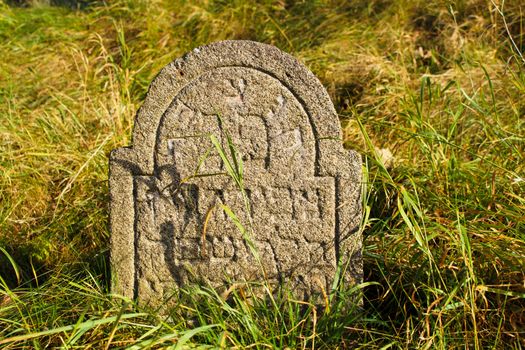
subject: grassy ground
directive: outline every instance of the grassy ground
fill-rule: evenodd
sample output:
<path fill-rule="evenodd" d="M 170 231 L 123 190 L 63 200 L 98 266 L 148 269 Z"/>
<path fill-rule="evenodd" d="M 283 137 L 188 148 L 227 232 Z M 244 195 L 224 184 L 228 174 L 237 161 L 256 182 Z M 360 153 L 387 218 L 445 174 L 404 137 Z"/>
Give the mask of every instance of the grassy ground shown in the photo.
<path fill-rule="evenodd" d="M 466 348 L 523 349 L 525 344 L 525 62 L 521 54 L 525 46 L 525 6 L 518 1 L 446 0 L 266 1 L 161 1 L 118 0 L 71 7 L 17 1 L 20 7 L 0 3 L 0 348 L 86 347 L 98 348 L 191 346 L 276 348 Z M 251 286 L 233 289 L 228 298 L 202 286 L 179 291 L 170 318 L 108 294 L 107 155 L 111 149 L 129 144 L 133 118 L 154 75 L 167 63 L 196 46 L 227 38 L 267 42 L 295 55 L 319 77 L 331 95 L 342 120 L 347 146 L 363 153 L 366 178 L 364 233 L 365 284 L 353 290 L 341 289 L 340 294 L 363 293 L 363 309 L 355 312 L 337 298 L 323 312 L 282 294 L 262 300 L 247 299 Z"/>

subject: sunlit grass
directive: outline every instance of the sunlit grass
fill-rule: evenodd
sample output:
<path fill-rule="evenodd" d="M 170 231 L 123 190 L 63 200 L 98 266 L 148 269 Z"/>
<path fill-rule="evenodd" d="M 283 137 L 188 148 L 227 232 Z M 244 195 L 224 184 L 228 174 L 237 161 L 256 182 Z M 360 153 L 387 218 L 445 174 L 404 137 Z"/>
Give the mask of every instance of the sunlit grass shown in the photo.
<path fill-rule="evenodd" d="M 525 315 L 525 89 L 523 5 L 516 2 L 465 0 L 452 3 L 441 1 L 297 1 L 118 1 L 92 4 L 82 10 L 45 5 L 36 0 L 32 6 L 16 7 L 0 2 L 0 334 L 0 348 L 84 347 L 101 348 L 134 346 L 138 348 L 201 345 L 220 347 L 293 348 L 524 348 Z M 130 143 L 133 118 L 153 78 L 163 66 L 193 47 L 222 39 L 251 39 L 273 44 L 301 59 L 320 79 L 333 98 L 344 128 L 345 145 L 364 154 L 365 191 L 364 250 L 365 284 L 352 289 L 344 286 L 339 292 L 348 300 L 363 294 L 363 304 L 354 307 L 335 297 L 329 308 L 318 309 L 285 293 L 255 297 L 265 285 L 240 284 L 223 294 L 204 286 L 175 291 L 169 314 L 147 309 L 108 293 L 107 156 L 110 150 Z"/>

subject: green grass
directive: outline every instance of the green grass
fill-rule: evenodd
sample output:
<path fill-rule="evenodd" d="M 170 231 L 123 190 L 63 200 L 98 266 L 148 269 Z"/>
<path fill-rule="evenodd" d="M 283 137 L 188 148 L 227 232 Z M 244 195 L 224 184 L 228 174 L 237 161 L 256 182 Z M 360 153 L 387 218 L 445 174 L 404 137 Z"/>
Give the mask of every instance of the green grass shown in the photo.
<path fill-rule="evenodd" d="M 174 1 L 120 0 L 94 3 L 80 10 L 34 3 L 20 8 L 0 2 L 0 323 L 0 348 L 93 348 L 190 346 L 276 348 L 418 348 L 521 349 L 525 347 L 525 150 L 525 7 L 518 1 L 387 1 Z M 175 291 L 169 314 L 162 314 L 109 294 L 107 156 L 111 149 L 129 144 L 134 115 L 146 93 L 148 85 L 161 68 L 193 47 L 222 39 L 251 39 L 273 44 L 301 59 L 321 80 L 331 96 L 340 115 L 347 145 L 364 155 L 365 189 L 364 252 L 365 284 L 352 289 L 342 288 L 330 307 L 319 310 L 286 294 L 265 293 L 266 298 L 251 297 L 266 285 L 237 285 L 224 296 L 205 286 Z M 364 303 L 356 310 L 343 301 L 362 294 Z M 386 148 L 394 157 L 386 160 Z"/>

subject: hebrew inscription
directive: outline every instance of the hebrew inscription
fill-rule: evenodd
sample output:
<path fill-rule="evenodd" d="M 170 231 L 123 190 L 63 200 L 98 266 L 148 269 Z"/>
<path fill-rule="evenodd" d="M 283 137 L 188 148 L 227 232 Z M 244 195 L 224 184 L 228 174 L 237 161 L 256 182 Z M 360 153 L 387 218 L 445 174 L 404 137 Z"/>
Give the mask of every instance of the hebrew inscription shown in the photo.
<path fill-rule="evenodd" d="M 151 304 L 158 304 L 177 287 L 193 283 L 207 283 L 219 288 L 235 282 L 267 280 L 290 288 L 298 298 L 310 298 L 330 289 L 338 264 L 345 266 L 345 282 L 356 283 L 361 279 L 360 240 L 357 229 L 360 218 L 359 196 L 360 162 L 357 154 L 342 149 L 339 122 L 325 91 L 314 76 L 291 57 L 270 46 L 246 41 L 225 41 L 200 48 L 165 68 L 152 84 L 144 105 L 137 114 L 132 148 L 117 149 L 112 154 L 110 165 L 112 262 L 115 291 Z M 214 136 L 228 153 L 232 147 L 242 162 L 243 189 L 228 174 L 224 161 L 212 141 Z"/>

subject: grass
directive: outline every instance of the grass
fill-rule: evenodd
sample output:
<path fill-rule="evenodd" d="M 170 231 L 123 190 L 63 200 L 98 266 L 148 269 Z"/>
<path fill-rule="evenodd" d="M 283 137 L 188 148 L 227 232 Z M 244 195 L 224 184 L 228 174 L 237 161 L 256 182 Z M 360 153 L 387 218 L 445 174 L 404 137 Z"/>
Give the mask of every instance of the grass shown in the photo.
<path fill-rule="evenodd" d="M 290 348 L 462 348 L 521 349 L 525 347 L 525 117 L 524 6 L 518 1 L 385 1 L 206 1 L 119 0 L 92 3 L 79 9 L 34 3 L 19 7 L 0 2 L 0 347 L 11 348 L 219 347 Z M 175 291 L 173 308 L 165 316 L 108 293 L 107 156 L 111 149 L 129 144 L 134 116 L 154 75 L 166 64 L 197 45 L 228 38 L 266 41 L 296 56 L 318 76 L 331 95 L 342 120 L 346 145 L 363 153 L 365 178 L 364 262 L 365 285 L 338 291 L 344 295 L 363 294 L 363 306 L 356 312 L 338 298 L 323 312 L 284 293 L 262 299 L 249 297 L 258 286 L 237 285 L 224 296 L 205 286 Z"/>

